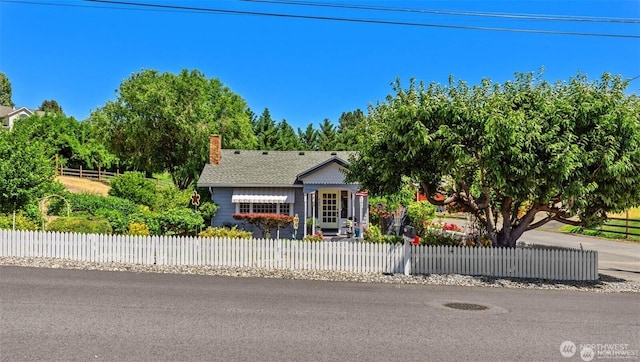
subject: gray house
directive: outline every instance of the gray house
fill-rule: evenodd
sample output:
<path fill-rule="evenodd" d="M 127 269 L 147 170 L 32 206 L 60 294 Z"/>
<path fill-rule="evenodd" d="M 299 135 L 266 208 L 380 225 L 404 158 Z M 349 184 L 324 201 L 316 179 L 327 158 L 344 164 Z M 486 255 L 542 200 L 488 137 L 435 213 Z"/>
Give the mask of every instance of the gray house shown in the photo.
<path fill-rule="evenodd" d="M 362 235 L 362 228 L 368 224 L 368 198 L 366 192 L 359 192 L 361 186 L 357 183 L 345 183 L 343 171 L 348 167 L 349 152 L 311 151 L 265 151 L 221 149 L 221 136 L 213 135 L 210 139 L 209 163 L 205 165 L 198 182 L 197 186 L 210 189 L 212 201 L 220 207 L 210 225 L 218 226 L 238 225 L 246 230 L 253 230 L 256 237 L 261 237 L 258 230 L 254 230 L 252 226 L 233 218 L 234 213 L 276 213 L 299 217 L 298 231 L 294 234 L 293 225 L 279 232 L 280 236 L 285 238 L 294 237 L 299 239 L 320 229 L 325 236 L 334 235 L 346 235 L 353 221 L 355 235 Z M 276 236 L 275 229 L 270 235 Z"/>

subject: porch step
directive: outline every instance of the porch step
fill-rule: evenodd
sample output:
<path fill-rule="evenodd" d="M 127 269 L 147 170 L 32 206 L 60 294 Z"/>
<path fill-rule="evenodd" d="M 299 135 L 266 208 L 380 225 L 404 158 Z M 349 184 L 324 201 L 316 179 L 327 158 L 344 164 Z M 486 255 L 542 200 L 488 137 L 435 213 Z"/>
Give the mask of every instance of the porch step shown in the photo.
<path fill-rule="evenodd" d="M 339 229 L 329 229 L 323 228 L 322 230 L 322 234 L 325 236 L 334 236 L 338 235 L 338 233 Z"/>

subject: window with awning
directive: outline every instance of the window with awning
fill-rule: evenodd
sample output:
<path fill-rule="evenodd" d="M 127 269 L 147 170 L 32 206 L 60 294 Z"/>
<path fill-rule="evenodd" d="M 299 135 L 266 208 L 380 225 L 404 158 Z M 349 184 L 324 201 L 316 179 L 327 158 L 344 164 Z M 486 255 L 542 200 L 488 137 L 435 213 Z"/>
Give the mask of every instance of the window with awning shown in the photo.
<path fill-rule="evenodd" d="M 253 188 L 239 188 L 234 190 L 232 196 L 232 203 L 242 203 L 265 204 L 291 204 L 295 203 L 295 190 L 291 189 Z"/>

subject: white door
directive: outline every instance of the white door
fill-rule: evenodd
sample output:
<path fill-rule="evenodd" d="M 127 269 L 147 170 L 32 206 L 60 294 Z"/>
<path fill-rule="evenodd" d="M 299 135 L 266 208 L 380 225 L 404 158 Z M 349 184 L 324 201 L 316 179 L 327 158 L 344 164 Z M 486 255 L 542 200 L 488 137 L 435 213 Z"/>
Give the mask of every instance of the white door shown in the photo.
<path fill-rule="evenodd" d="M 322 229 L 338 229 L 339 197 L 339 192 L 334 190 L 321 190 L 319 193 L 318 216 L 318 226 Z"/>

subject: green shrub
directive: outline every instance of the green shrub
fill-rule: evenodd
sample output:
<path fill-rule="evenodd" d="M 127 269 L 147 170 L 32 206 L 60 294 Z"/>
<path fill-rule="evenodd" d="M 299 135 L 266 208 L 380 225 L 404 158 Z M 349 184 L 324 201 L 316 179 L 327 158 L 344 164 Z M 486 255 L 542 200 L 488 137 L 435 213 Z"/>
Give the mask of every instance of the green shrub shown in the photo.
<path fill-rule="evenodd" d="M 185 208 L 183 209 L 177 209 L 166 211 L 153 213 L 146 218 L 148 226 L 152 222 L 156 221 L 159 227 L 159 232 L 164 235 L 192 235 L 196 233 L 196 231 L 204 225 L 204 221 L 201 215 L 191 210 Z"/>
<path fill-rule="evenodd" d="M 436 207 L 427 201 L 419 201 L 410 203 L 407 209 L 406 215 L 410 218 L 411 222 L 411 226 L 415 228 L 418 233 L 422 233 L 424 229 L 424 223 L 429 222 L 435 218 L 437 209 Z"/>
<path fill-rule="evenodd" d="M 199 212 L 205 221 L 210 222 L 214 217 L 218 209 L 218 205 L 212 202 L 203 202 L 205 203 L 201 203 L 198 209 Z"/>
<path fill-rule="evenodd" d="M 102 208 L 95 211 L 95 215 L 98 216 L 105 217 L 109 222 L 111 226 L 113 233 L 122 234 L 126 233 L 128 229 L 129 222 L 127 216 L 123 215 L 120 211 L 116 210 L 111 210 Z"/>
<path fill-rule="evenodd" d="M 16 213 L 15 220 L 15 229 L 18 230 L 33 230 L 31 231 L 39 230 L 42 222 L 38 223 L 27 216 L 27 215 L 24 211 L 20 211 Z M 0 214 L 0 229 L 13 229 L 14 224 L 13 223 L 14 219 L 12 214 Z"/>
<path fill-rule="evenodd" d="M 128 215 L 136 211 L 136 205 L 131 201 L 116 197 L 110 197 L 85 193 L 80 194 L 70 194 L 65 198 L 71 205 L 71 212 L 87 212 L 95 216 L 98 209 L 116 210 L 124 215 Z M 52 200 L 49 206 L 49 214 L 54 215 L 62 215 L 66 216 L 66 203 L 62 200 L 57 198 Z"/>
<path fill-rule="evenodd" d="M 73 216 L 71 217 L 60 217 L 50 222 L 46 227 L 46 231 L 68 232 L 83 233 L 110 234 L 112 230 L 108 220 L 106 218 L 93 216 L 85 217 Z"/>
<path fill-rule="evenodd" d="M 445 233 L 434 231 L 426 231 L 422 237 L 421 235 L 420 241 L 421 245 L 444 246 L 459 246 L 463 244 L 463 240 L 456 236 Z"/>
<path fill-rule="evenodd" d="M 153 209 L 159 211 L 165 211 L 180 208 L 186 208 L 191 207 L 191 196 L 193 192 L 192 190 L 181 190 L 173 185 L 169 185 L 157 188 L 155 204 L 153 205 Z"/>
<path fill-rule="evenodd" d="M 199 237 L 208 238 L 223 238 L 244 239 L 248 239 L 252 237 L 253 233 L 248 231 L 242 230 L 238 230 L 236 226 L 231 228 L 217 227 L 209 227 L 203 231 L 198 234 Z"/>
<path fill-rule="evenodd" d="M 132 235 L 139 235 L 146 236 L 150 235 L 150 231 L 146 224 L 137 222 L 133 222 L 128 225 L 128 229 L 127 234 Z"/>
<path fill-rule="evenodd" d="M 126 172 L 123 174 L 118 176 L 111 180 L 110 185 L 109 195 L 122 198 L 130 201 L 136 204 L 140 204 L 150 206 L 154 206 L 156 199 L 156 185 L 151 181 L 146 179 L 143 173 L 139 172 Z"/>
<path fill-rule="evenodd" d="M 378 243 L 382 242 L 382 234 L 379 227 L 376 225 L 370 224 L 369 227 L 364 230 L 364 232 L 363 237 L 365 242 L 374 243 Z"/>

